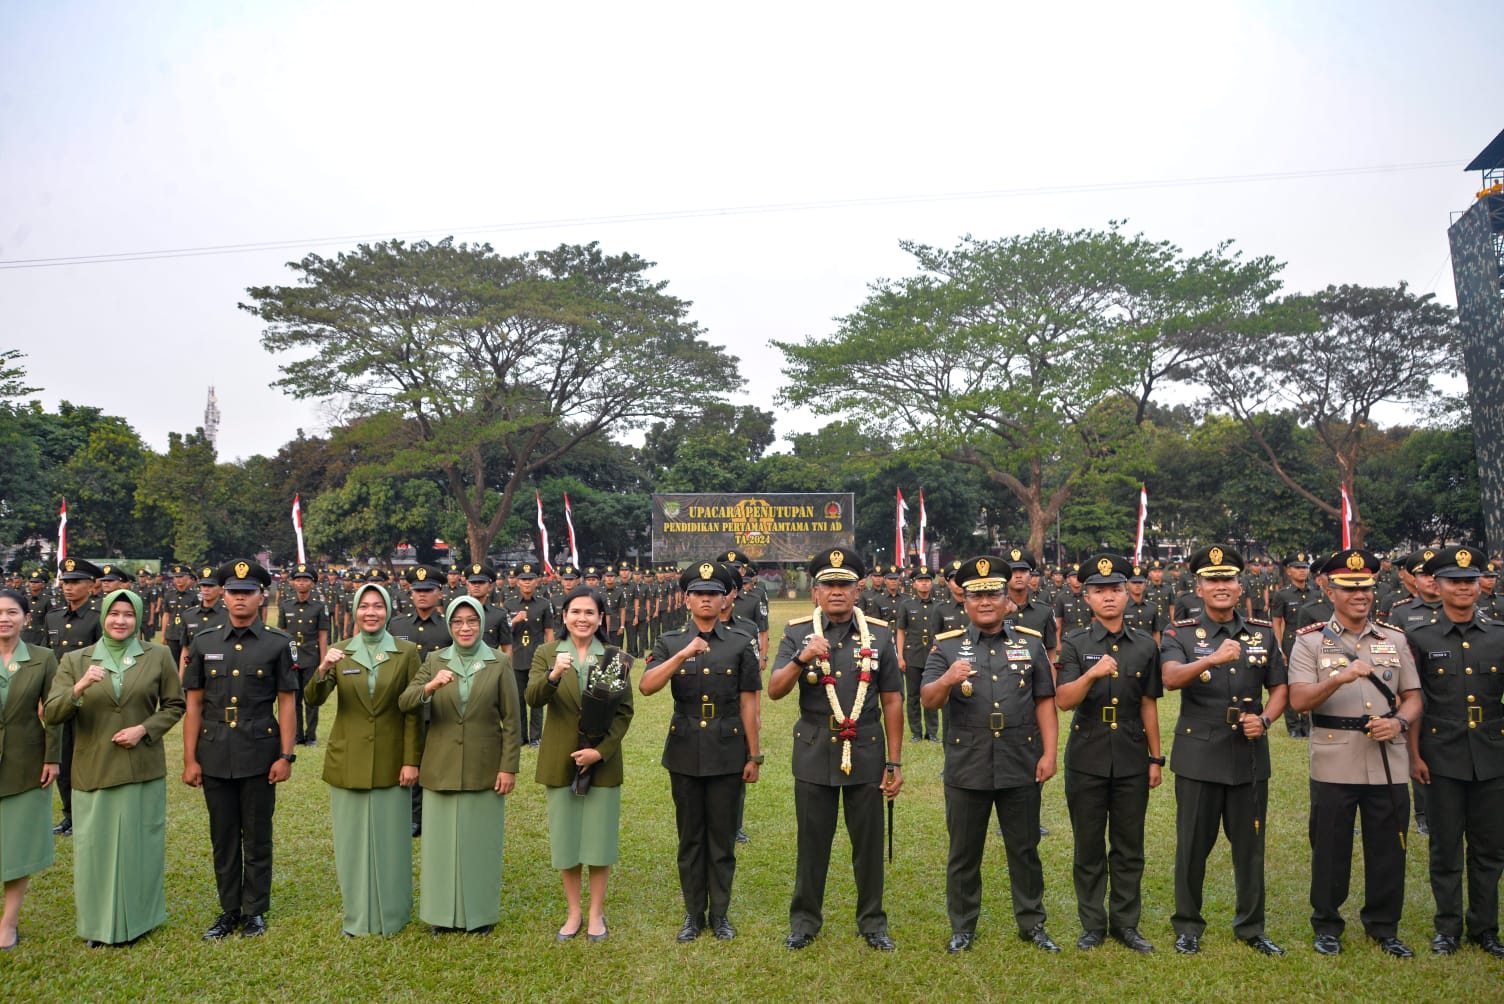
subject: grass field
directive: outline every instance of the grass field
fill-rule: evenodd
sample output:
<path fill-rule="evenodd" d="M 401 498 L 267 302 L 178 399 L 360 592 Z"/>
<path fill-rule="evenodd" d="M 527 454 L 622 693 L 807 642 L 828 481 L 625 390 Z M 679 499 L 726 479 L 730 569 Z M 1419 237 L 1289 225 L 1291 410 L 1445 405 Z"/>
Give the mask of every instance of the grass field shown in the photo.
<path fill-rule="evenodd" d="M 1141 958 L 1113 943 L 1090 954 L 1073 949 L 1079 929 L 1070 879 L 1071 839 L 1060 776 L 1046 785 L 1043 817 L 1052 834 L 1042 841 L 1049 929 L 1065 950 L 1050 957 L 1015 939 L 1001 840 L 993 839 L 983 868 L 984 901 L 975 950 L 949 957 L 943 887 L 946 852 L 939 744 L 904 744 L 906 786 L 897 806 L 897 858 L 888 870 L 886 904 L 897 953 L 874 953 L 855 936 L 853 892 L 844 833 L 836 835 L 823 934 L 811 948 L 794 954 L 783 948 L 795 850 L 789 753 L 795 700 L 765 703 L 764 778 L 748 795 L 747 824 L 753 842 L 740 848 L 732 915 L 740 936 L 729 944 L 706 937 L 687 947 L 673 942 L 682 914 L 675 869 L 676 836 L 667 776 L 658 763 L 671 704 L 666 692 L 639 701 L 627 740 L 621 863 L 612 871 L 608 943 L 554 943 L 565 910 L 557 874 L 549 868 L 543 788 L 532 782 L 532 755 L 525 748 L 517 792 L 509 797 L 501 921 L 491 936 L 434 936 L 416 921 L 396 937 L 342 938 L 326 789 L 319 779 L 323 749 L 302 750 L 291 781 L 280 788 L 273 906 L 266 938 L 207 944 L 198 939 L 217 913 L 203 796 L 177 782 L 181 732 L 169 733 L 168 924 L 128 950 L 88 950 L 73 934 L 71 841 L 60 838 L 56 865 L 35 878 L 23 915 L 21 948 L 0 954 L 0 979 L 10 1000 L 549 1000 L 912 1000 L 1044 999 L 1119 1000 L 1504 1000 L 1504 965 L 1470 946 L 1449 960 L 1429 956 L 1433 904 L 1426 876 L 1426 839 L 1412 834 L 1402 935 L 1418 953 L 1413 961 L 1392 960 L 1366 942 L 1356 918 L 1362 895 L 1362 861 L 1355 862 L 1346 951 L 1337 960 L 1318 957 L 1309 946 L 1306 747 L 1275 728 L 1268 857 L 1268 933 L 1291 952 L 1285 959 L 1265 959 L 1231 938 L 1232 879 L 1225 841 L 1212 854 L 1206 891 L 1207 934 L 1199 957 L 1176 957 L 1170 925 L 1174 819 L 1172 774 L 1151 797 L 1143 930 L 1159 951 Z M 773 644 L 785 619 L 806 606 L 781 600 L 773 605 Z M 1173 730 L 1177 699 L 1162 701 L 1161 727 Z"/>

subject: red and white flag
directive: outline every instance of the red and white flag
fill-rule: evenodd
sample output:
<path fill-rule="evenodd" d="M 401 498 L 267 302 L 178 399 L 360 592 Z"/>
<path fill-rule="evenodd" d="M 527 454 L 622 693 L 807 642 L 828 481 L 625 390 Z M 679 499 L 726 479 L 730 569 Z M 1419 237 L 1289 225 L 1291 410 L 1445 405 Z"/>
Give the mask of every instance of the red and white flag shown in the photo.
<path fill-rule="evenodd" d="M 1145 486 L 1141 484 L 1140 501 L 1137 525 L 1137 538 L 1134 555 L 1134 564 L 1141 564 L 1147 513 L 1147 495 Z"/>
<path fill-rule="evenodd" d="M 1344 550 L 1351 547 L 1351 535 L 1352 509 L 1349 495 L 1344 485 L 1341 489 L 1342 546 Z"/>
<path fill-rule="evenodd" d="M 568 494 L 564 493 L 564 507 L 569 540 L 570 563 L 578 569 L 579 565 L 575 531 L 572 521 L 572 512 Z"/>
<path fill-rule="evenodd" d="M 67 538 L 66 533 L 67 517 L 66 498 L 61 501 L 59 528 L 58 533 L 57 564 L 60 573 L 63 561 L 67 558 Z"/>
<path fill-rule="evenodd" d="M 307 563 L 303 532 L 299 494 L 295 494 L 292 509 L 292 521 L 295 534 L 297 550 L 297 559 L 300 564 Z"/>
<path fill-rule="evenodd" d="M 922 567 L 928 565 L 926 544 L 927 518 L 923 492 L 921 488 L 919 495 L 919 530 L 918 537 L 919 563 Z"/>
<path fill-rule="evenodd" d="M 540 493 L 535 488 L 535 497 L 537 512 L 537 524 L 540 535 L 542 554 L 542 562 L 546 573 L 552 574 L 553 570 L 549 557 L 550 551 L 548 536 L 544 521 L 543 510 Z"/>
<path fill-rule="evenodd" d="M 902 495 L 901 489 L 896 489 L 896 516 L 894 564 L 901 567 L 904 562 L 904 531 L 906 527 L 906 504 Z"/>

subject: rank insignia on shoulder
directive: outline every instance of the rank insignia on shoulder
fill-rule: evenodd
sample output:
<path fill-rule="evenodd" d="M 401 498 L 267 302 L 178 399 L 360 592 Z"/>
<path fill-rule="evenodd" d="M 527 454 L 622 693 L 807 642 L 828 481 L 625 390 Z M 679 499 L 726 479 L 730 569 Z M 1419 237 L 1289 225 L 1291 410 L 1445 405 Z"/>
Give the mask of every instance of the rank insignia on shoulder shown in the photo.
<path fill-rule="evenodd" d="M 1376 620 L 1375 622 L 1378 626 L 1390 629 L 1398 632 L 1403 633 L 1404 629 L 1399 625 L 1383 620 Z"/>
<path fill-rule="evenodd" d="M 874 617 L 868 616 L 865 621 L 870 625 L 875 625 L 885 627 L 885 628 L 889 626 L 889 622 L 886 620 Z"/>
<path fill-rule="evenodd" d="M 1272 628 L 1272 624 L 1270 621 L 1251 618 L 1247 618 L 1245 623 L 1256 626 L 1266 628 Z"/>
<path fill-rule="evenodd" d="M 805 617 L 793 618 L 786 622 L 788 627 L 789 626 L 799 625 L 813 622 L 813 615 L 803 616 Z"/>
<path fill-rule="evenodd" d="M 1298 629 L 1296 634 L 1302 636 L 1323 630 L 1326 626 L 1326 622 L 1317 622 Z"/>
<path fill-rule="evenodd" d="M 935 639 L 936 642 L 962 636 L 965 634 L 964 629 L 957 629 L 945 632 L 937 635 Z"/>
<path fill-rule="evenodd" d="M 1174 626 L 1181 627 L 1188 627 L 1193 626 L 1197 623 L 1197 619 L 1193 618 L 1188 619 L 1173 621 Z"/>
<path fill-rule="evenodd" d="M 1020 625 L 1015 625 L 1014 628 L 1018 632 L 1042 639 L 1042 633 L 1035 629 Z"/>

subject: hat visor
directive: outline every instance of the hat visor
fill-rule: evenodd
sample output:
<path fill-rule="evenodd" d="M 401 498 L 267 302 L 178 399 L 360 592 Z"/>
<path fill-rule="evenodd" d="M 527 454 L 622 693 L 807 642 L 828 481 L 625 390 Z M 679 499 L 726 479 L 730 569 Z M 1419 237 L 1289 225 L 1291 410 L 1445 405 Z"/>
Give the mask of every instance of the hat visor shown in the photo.
<path fill-rule="evenodd" d="M 1101 585 L 1120 584 L 1127 581 L 1126 577 L 1119 573 L 1112 573 L 1105 575 L 1094 574 L 1088 577 L 1081 583 L 1086 586 L 1095 585 Z"/>
<path fill-rule="evenodd" d="M 727 591 L 724 584 L 713 580 L 709 581 L 696 581 L 691 583 L 686 587 L 685 592 L 690 593 L 706 593 L 726 595 Z"/>
<path fill-rule="evenodd" d="M 1328 582 L 1335 587 L 1342 588 L 1369 588 L 1375 586 L 1377 581 L 1376 576 L 1370 572 L 1364 571 L 1356 573 L 1332 573 L 1328 575 Z"/>
<path fill-rule="evenodd" d="M 1434 577 L 1441 578 L 1461 579 L 1478 578 L 1485 574 L 1478 568 L 1465 568 L 1453 565 L 1439 570 L 1433 573 Z"/>
<path fill-rule="evenodd" d="M 834 584 L 842 584 L 855 582 L 859 579 L 855 573 L 845 569 L 827 569 L 815 574 L 815 582 Z"/>
<path fill-rule="evenodd" d="M 1006 583 L 1003 578 L 994 576 L 979 577 L 968 580 L 963 587 L 967 593 L 979 593 L 1000 592 L 1005 589 Z"/>
<path fill-rule="evenodd" d="M 1200 577 L 1209 578 L 1236 577 L 1242 570 L 1236 566 L 1226 564 L 1205 566 L 1196 570 L 1196 575 Z"/>

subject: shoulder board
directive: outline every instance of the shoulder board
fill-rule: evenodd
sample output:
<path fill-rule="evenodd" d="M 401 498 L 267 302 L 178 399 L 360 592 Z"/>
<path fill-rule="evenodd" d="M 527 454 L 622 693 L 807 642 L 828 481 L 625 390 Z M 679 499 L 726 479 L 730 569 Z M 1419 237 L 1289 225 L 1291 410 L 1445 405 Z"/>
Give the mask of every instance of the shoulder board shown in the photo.
<path fill-rule="evenodd" d="M 275 627 L 265 627 L 266 633 L 273 636 L 279 636 L 283 638 L 291 638 L 291 635 L 287 632 Z"/>
<path fill-rule="evenodd" d="M 1326 622 L 1317 622 L 1301 628 L 1295 633 L 1299 636 L 1302 636 L 1323 630 L 1326 626 Z"/>
<path fill-rule="evenodd" d="M 1404 628 L 1398 625 L 1382 620 L 1374 620 L 1375 625 L 1404 635 Z"/>
<path fill-rule="evenodd" d="M 1138 627 L 1130 626 L 1129 633 L 1136 634 L 1153 643 L 1154 640 L 1153 635 L 1149 630 Z"/>
<path fill-rule="evenodd" d="M 1043 638 L 1041 631 L 1020 625 L 1013 625 L 1014 629 L 1020 633 L 1030 635 L 1037 638 Z"/>
<path fill-rule="evenodd" d="M 1063 637 L 1067 639 L 1073 639 L 1089 633 L 1089 628 L 1076 628 L 1067 632 Z M 1019 630 L 1023 630 L 1021 627 Z"/>
<path fill-rule="evenodd" d="M 1405 598 L 1397 601 L 1391 606 L 1391 611 L 1402 606 L 1408 606 L 1415 602 L 1416 597 L 1412 596 L 1409 596 Z"/>
<path fill-rule="evenodd" d="M 1272 623 L 1266 620 L 1251 618 L 1246 618 L 1245 623 L 1260 627 L 1268 628 L 1272 628 Z"/>
<path fill-rule="evenodd" d="M 963 628 L 949 631 L 938 634 L 935 638 L 936 642 L 962 636 L 966 633 Z"/>
<path fill-rule="evenodd" d="M 1188 627 L 1193 626 L 1199 621 L 1195 618 L 1177 620 L 1173 621 L 1173 625 L 1177 627 Z"/>
<path fill-rule="evenodd" d="M 806 616 L 792 619 L 786 622 L 786 626 L 792 626 L 810 623 L 813 621 L 813 615 Z"/>
<path fill-rule="evenodd" d="M 886 620 L 870 616 L 866 617 L 866 624 L 880 626 L 885 628 L 889 626 L 889 622 Z"/>

